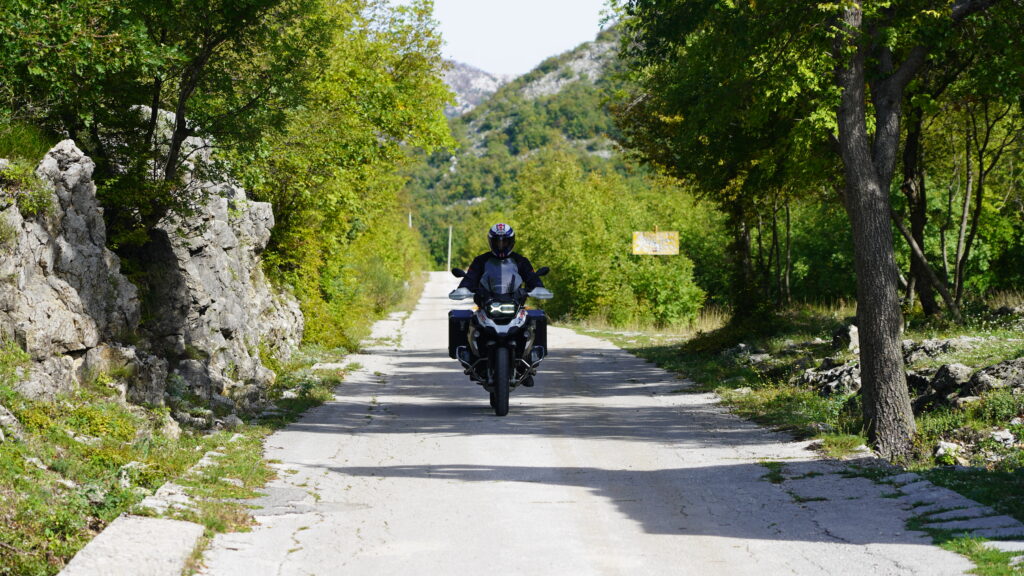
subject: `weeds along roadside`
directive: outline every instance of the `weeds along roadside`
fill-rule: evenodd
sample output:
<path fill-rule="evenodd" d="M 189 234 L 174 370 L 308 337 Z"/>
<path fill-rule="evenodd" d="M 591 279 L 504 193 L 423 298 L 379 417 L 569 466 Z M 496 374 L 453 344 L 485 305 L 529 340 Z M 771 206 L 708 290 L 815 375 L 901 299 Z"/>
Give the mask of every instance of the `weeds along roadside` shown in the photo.
<path fill-rule="evenodd" d="M 122 402 L 114 388 L 116 376 L 101 374 L 74 393 L 51 401 L 29 401 L 12 391 L 13 377 L 27 359 L 17 346 L 5 343 L 0 354 L 0 401 L 20 423 L 19 429 L 0 444 L 0 574 L 56 574 L 80 549 L 122 512 L 152 514 L 138 504 L 169 480 L 182 485 L 195 504 L 193 508 L 168 512 L 166 516 L 201 523 L 208 534 L 244 529 L 252 522 L 245 506 L 233 500 L 256 496 L 256 491 L 275 475 L 263 456 L 263 440 L 275 430 L 297 419 L 304 411 L 333 398 L 333 390 L 342 380 L 346 370 L 312 371 L 313 362 L 341 361 L 344 351 L 304 348 L 288 366 L 278 366 L 280 377 L 269 393 L 275 407 L 264 416 L 234 428 L 214 431 L 182 430 L 170 420 L 167 407 L 139 407 Z M 208 452 L 220 455 L 197 474 L 186 474 Z"/>

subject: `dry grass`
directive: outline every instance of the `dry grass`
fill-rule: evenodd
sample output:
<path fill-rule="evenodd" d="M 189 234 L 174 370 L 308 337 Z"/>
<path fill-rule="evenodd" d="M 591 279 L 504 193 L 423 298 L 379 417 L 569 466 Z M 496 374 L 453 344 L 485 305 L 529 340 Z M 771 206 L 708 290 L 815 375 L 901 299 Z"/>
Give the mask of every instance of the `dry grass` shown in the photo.
<path fill-rule="evenodd" d="M 584 330 L 623 335 L 656 333 L 657 336 L 678 339 L 684 339 L 702 332 L 709 332 L 720 328 L 726 325 L 731 317 L 731 313 L 728 309 L 720 307 L 705 307 L 694 321 L 684 324 L 665 326 L 654 326 L 641 322 L 631 322 L 624 324 L 613 324 L 605 318 L 598 316 L 580 320 L 567 319 L 564 323 L 573 327 Z"/>
<path fill-rule="evenodd" d="M 989 307 L 996 309 L 1003 307 L 1017 307 L 1024 306 L 1024 291 L 1018 290 L 1004 290 L 993 294 L 986 300 Z"/>
<path fill-rule="evenodd" d="M 408 280 L 404 295 L 401 301 L 395 307 L 396 311 L 412 312 L 415 308 L 419 301 L 429 276 L 429 272 L 424 272 L 417 274 L 412 274 Z"/>

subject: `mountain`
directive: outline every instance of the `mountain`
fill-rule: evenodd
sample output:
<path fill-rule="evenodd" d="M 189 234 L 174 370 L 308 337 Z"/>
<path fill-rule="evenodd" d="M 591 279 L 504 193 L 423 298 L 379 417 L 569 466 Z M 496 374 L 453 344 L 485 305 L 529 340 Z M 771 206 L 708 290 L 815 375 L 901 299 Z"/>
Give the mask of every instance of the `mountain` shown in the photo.
<path fill-rule="evenodd" d="M 455 61 L 449 61 L 450 67 L 445 75 L 445 81 L 455 94 L 456 98 L 456 105 L 448 107 L 445 113 L 450 118 L 458 117 L 470 111 L 493 94 L 512 77 L 502 75 L 494 75 L 467 64 Z"/>
<path fill-rule="evenodd" d="M 605 104 L 616 87 L 618 36 L 616 29 L 601 32 L 596 38 L 562 54 L 547 59 L 531 71 L 503 85 L 490 97 L 457 119 L 454 130 L 475 153 L 480 154 L 488 141 L 500 141 L 514 157 L 559 141 L 564 140 L 580 148 L 606 156 L 613 146 L 610 137 L 616 129 Z"/>
<path fill-rule="evenodd" d="M 442 262 L 447 248 L 438 238 L 452 221 L 467 221 L 470 213 L 496 209 L 511 196 L 511 189 L 528 160 L 545 150 L 558 149 L 571 154 L 590 171 L 614 171 L 624 173 L 631 171 L 613 138 L 617 129 L 606 104 L 618 86 L 617 66 L 618 32 L 613 29 L 600 33 L 596 38 L 562 54 L 551 57 L 526 74 L 500 84 L 501 79 L 472 67 L 453 63 L 449 81 L 458 95 L 463 112 L 450 115 L 449 125 L 460 146 L 456 150 L 440 151 L 410 166 L 408 190 L 421 215 L 421 222 L 435 262 Z M 476 101 L 468 100 L 471 94 L 477 97 Z"/>

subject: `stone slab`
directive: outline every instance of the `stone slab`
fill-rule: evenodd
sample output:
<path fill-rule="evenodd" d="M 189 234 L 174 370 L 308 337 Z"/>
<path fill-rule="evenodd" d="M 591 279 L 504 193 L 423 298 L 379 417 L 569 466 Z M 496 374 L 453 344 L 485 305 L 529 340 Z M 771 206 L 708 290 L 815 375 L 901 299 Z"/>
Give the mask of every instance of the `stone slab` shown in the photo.
<path fill-rule="evenodd" d="M 921 476 L 915 473 L 903 473 L 889 478 L 886 480 L 897 486 L 901 486 L 922 480 Z"/>
<path fill-rule="evenodd" d="M 963 535 L 979 538 L 1001 539 L 1020 538 L 1024 538 L 1024 525 L 1020 525 L 1016 527 L 1004 528 L 994 528 L 975 530 Z"/>
<path fill-rule="evenodd" d="M 1016 519 L 1003 515 L 998 516 L 992 516 L 962 520 L 955 520 L 942 522 L 928 523 L 925 526 L 932 529 L 951 530 L 972 530 L 1003 528 L 1015 528 L 1024 531 L 1024 527 Z"/>
<path fill-rule="evenodd" d="M 921 480 L 916 481 L 904 484 L 899 487 L 900 491 L 908 495 L 920 495 L 927 494 L 936 489 L 935 485 L 927 481 Z"/>
<path fill-rule="evenodd" d="M 987 541 L 982 544 L 987 548 L 1003 552 L 1024 552 L 1024 541 Z"/>
<path fill-rule="evenodd" d="M 966 508 L 946 511 L 932 515 L 927 518 L 927 522 L 936 522 L 950 520 L 966 519 L 987 517 L 997 514 L 993 509 L 983 506 L 977 506 Z"/>
<path fill-rule="evenodd" d="M 76 555 L 60 574 L 64 576 L 180 576 L 204 531 L 202 525 L 175 520 L 123 515 L 118 518 Z"/>

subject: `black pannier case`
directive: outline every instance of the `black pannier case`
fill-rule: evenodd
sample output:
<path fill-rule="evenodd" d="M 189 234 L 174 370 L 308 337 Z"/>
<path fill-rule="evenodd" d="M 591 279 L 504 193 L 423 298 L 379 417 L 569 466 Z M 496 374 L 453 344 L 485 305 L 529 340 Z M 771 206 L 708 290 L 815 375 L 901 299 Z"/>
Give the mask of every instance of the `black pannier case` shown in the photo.
<path fill-rule="evenodd" d="M 527 312 L 529 320 L 533 321 L 534 325 L 535 335 L 534 346 L 542 346 L 548 352 L 547 329 L 548 320 L 545 314 L 542 310 L 528 309 Z"/>
<path fill-rule="evenodd" d="M 468 346 L 467 336 L 471 319 L 474 313 L 472 310 L 450 310 L 448 315 L 449 323 L 448 333 L 449 351 L 450 358 L 455 359 L 457 346 Z"/>

